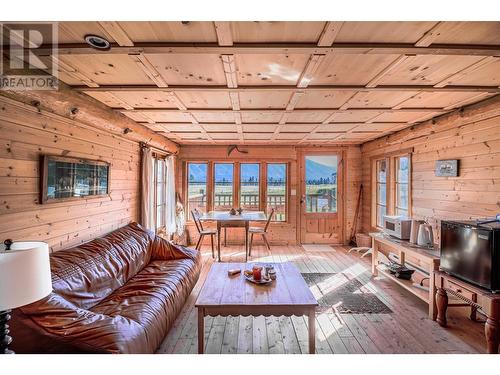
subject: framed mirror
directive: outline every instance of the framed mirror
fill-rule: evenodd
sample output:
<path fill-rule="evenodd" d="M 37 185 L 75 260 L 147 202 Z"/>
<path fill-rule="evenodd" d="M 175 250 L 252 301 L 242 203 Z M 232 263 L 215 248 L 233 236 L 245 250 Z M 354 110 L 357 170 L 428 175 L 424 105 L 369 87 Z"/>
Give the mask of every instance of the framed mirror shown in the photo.
<path fill-rule="evenodd" d="M 56 202 L 66 200 L 73 200 L 98 196 L 104 196 L 109 194 L 109 182 L 110 164 L 106 162 L 76 158 L 55 156 L 47 155 L 43 155 L 41 161 L 41 203 L 45 203 Z"/>

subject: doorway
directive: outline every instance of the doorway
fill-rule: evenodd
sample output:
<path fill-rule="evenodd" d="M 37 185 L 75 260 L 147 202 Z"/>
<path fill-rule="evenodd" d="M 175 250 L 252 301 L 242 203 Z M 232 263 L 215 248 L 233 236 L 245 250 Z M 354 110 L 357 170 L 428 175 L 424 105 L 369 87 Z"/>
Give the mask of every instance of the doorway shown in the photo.
<path fill-rule="evenodd" d="M 342 152 L 309 152 L 305 151 L 301 156 L 300 171 L 301 180 L 300 211 L 300 243 L 305 244 L 343 244 L 343 189 Z"/>

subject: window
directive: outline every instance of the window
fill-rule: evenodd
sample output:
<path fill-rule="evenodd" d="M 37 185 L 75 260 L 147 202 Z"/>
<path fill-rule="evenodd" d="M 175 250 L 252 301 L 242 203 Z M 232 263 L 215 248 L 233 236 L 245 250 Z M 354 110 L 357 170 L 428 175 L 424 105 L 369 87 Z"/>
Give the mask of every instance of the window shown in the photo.
<path fill-rule="evenodd" d="M 234 165 L 231 163 L 215 163 L 214 168 L 214 198 L 213 209 L 226 211 L 233 208 L 233 187 Z"/>
<path fill-rule="evenodd" d="M 337 155 L 322 155 L 320 156 L 305 156 L 306 164 L 305 178 L 306 180 L 306 213 L 337 213 Z"/>
<path fill-rule="evenodd" d="M 270 163 L 267 166 L 267 178 L 266 195 L 267 215 L 274 207 L 275 211 L 274 221 L 286 221 L 286 212 L 287 190 L 286 188 L 287 184 L 287 164 L 281 163 L 282 164 Z"/>
<path fill-rule="evenodd" d="M 402 156 L 395 159 L 396 163 L 395 189 L 396 195 L 395 207 L 395 211 L 396 215 L 409 216 L 409 176 L 410 160 L 409 156 Z"/>
<path fill-rule="evenodd" d="M 258 211 L 260 207 L 260 191 L 259 176 L 260 164 L 256 163 L 242 163 L 240 166 L 240 199 L 239 206 L 245 210 Z"/>
<path fill-rule="evenodd" d="M 201 212 L 205 212 L 207 208 L 207 175 L 208 167 L 207 163 L 188 163 L 187 171 L 188 179 L 187 186 L 188 213 L 192 210 L 197 209 Z"/>
<path fill-rule="evenodd" d="M 166 210 L 166 166 L 165 159 L 161 158 L 154 158 L 155 168 L 155 204 L 156 222 L 155 227 L 157 233 L 165 230 Z"/>
<path fill-rule="evenodd" d="M 387 177 L 388 163 L 386 159 L 376 160 L 376 225 L 379 227 L 383 227 L 383 216 L 387 214 Z"/>
<path fill-rule="evenodd" d="M 272 220 L 283 222 L 287 220 L 288 189 L 287 162 L 264 163 L 258 162 L 224 162 L 208 161 L 206 162 L 186 162 L 186 169 L 186 196 L 187 208 L 188 212 L 196 208 L 202 212 L 213 211 L 228 211 L 232 208 L 240 207 L 247 211 L 265 211 L 268 215 L 274 207 L 275 213 Z M 336 172 L 332 176 L 331 171 L 326 168 L 331 174 L 324 179 L 325 184 L 314 186 L 319 189 L 320 199 L 323 195 L 332 206 L 326 208 L 336 210 Z M 188 221 L 192 219 L 190 213 Z M 336 161 L 334 169 L 336 171 Z"/>

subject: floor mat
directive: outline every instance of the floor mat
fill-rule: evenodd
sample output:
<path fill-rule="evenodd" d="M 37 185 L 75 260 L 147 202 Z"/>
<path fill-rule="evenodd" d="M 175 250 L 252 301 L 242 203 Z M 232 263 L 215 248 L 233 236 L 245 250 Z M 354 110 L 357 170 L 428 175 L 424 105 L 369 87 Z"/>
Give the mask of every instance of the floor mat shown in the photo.
<path fill-rule="evenodd" d="M 335 308 L 339 313 L 362 314 L 368 313 L 387 314 L 392 313 L 392 310 L 388 307 L 374 294 L 357 279 L 349 279 L 344 273 L 301 273 L 304 279 L 313 292 L 319 304 L 317 308 L 317 313 L 326 312 Z"/>

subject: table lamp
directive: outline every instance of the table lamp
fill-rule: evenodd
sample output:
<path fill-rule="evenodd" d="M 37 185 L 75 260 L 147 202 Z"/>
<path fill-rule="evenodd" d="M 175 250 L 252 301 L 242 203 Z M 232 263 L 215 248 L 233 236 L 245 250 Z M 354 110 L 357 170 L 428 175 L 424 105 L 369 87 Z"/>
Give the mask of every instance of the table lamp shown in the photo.
<path fill-rule="evenodd" d="M 8 345 L 12 342 L 12 338 L 9 334 L 9 327 L 7 323 L 10 319 L 10 315 L 11 309 L 17 308 L 37 301 L 47 296 L 51 293 L 52 289 L 49 255 L 49 249 L 47 244 L 43 242 L 12 242 L 12 240 L 6 240 L 3 245 L 0 245 L 0 354 L 13 354 L 14 352 L 8 349 Z"/>

